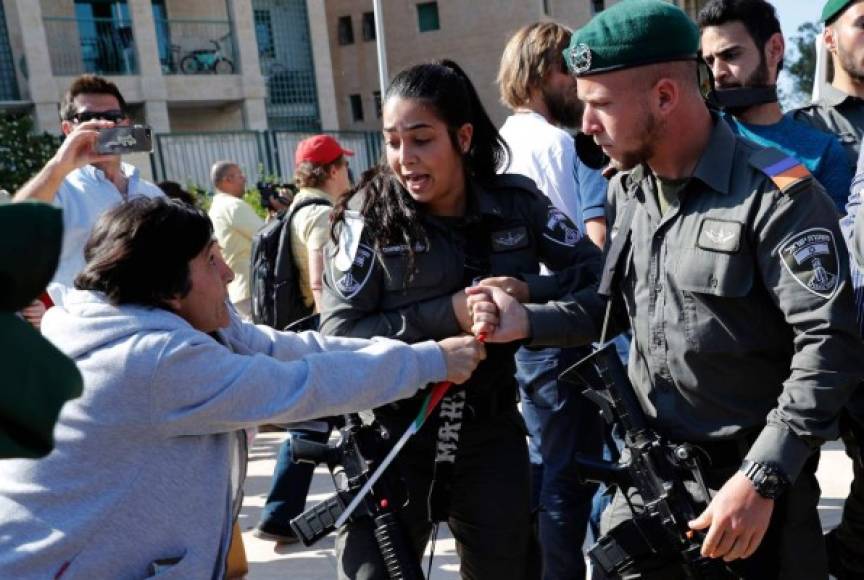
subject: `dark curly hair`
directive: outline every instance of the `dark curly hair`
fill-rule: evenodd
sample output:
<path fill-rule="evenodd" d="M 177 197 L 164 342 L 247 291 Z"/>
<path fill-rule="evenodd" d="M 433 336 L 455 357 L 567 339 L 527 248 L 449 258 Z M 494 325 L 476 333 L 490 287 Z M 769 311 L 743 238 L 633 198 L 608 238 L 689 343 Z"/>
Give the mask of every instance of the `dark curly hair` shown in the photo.
<path fill-rule="evenodd" d="M 463 156 L 463 165 L 467 175 L 482 182 L 491 180 L 500 168 L 506 166 L 509 155 L 509 149 L 483 107 L 475 88 L 463 70 L 454 61 L 446 60 L 412 66 L 396 75 L 386 90 L 384 102 L 392 98 L 417 99 L 430 107 L 439 119 L 446 123 L 453 148 L 459 152 L 457 130 L 468 122 L 474 127 L 470 149 Z M 378 166 L 364 172 L 357 186 L 337 202 L 332 214 L 331 238 L 336 242 L 340 225 L 350 201 L 359 191 L 363 196 L 360 212 L 376 247 L 398 244 L 407 246 L 409 255 L 408 280 L 413 273 L 416 245 L 428 243 L 427 235 L 418 217 L 420 209 L 387 165 L 383 157 Z"/>
<path fill-rule="evenodd" d="M 115 207 L 103 214 L 97 222 L 85 246 L 86 268 L 75 278 L 75 287 L 81 290 L 92 290 L 104 293 L 113 305 L 133 304 L 170 309 L 166 302 L 172 298 L 186 296 L 191 289 L 189 262 L 203 251 L 213 239 L 213 228 L 208 216 L 201 209 L 173 199 L 139 197 Z"/>

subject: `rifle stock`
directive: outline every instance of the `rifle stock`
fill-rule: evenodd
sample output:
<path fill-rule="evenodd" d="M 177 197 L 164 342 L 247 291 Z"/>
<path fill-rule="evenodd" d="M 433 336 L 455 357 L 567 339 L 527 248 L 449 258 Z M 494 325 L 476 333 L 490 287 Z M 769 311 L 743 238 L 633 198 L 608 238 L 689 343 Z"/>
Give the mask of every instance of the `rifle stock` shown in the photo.
<path fill-rule="evenodd" d="M 707 498 L 708 492 L 692 446 L 686 444 L 676 445 L 667 441 L 651 428 L 625 369 L 612 342 L 608 342 L 559 375 L 561 380 L 585 387 L 583 394 L 597 404 L 606 421 L 619 427 L 624 437 L 624 448 L 618 463 L 594 458 L 576 457 L 581 479 L 619 487 L 623 491 L 633 487 L 642 499 L 644 509 L 630 520 L 615 527 L 599 539 L 589 551 L 589 557 L 608 575 L 614 577 L 630 572 L 655 569 L 679 563 L 686 577 L 697 579 L 721 579 L 738 577 L 721 561 L 702 557 L 700 551 L 703 534 L 691 531 L 688 525 L 707 505 L 694 499 L 685 487 L 685 479 L 701 484 Z M 592 368 L 602 380 L 602 388 L 588 378 Z"/>
<path fill-rule="evenodd" d="M 336 522 L 375 469 L 378 459 L 382 456 L 385 438 L 377 424 L 365 425 L 356 414 L 346 415 L 346 425 L 341 428 L 339 441 L 334 445 L 303 442 L 294 449 L 294 457 L 296 462 L 326 463 L 337 485 L 337 492 L 293 519 L 290 524 L 296 535 L 305 545 L 310 546 L 336 529 Z M 386 477 L 378 480 L 347 521 L 352 522 L 365 517 L 371 518 L 373 533 L 390 580 L 423 580 L 423 575 L 419 560 L 395 515 L 395 508 L 401 504 L 396 486 L 387 484 Z"/>

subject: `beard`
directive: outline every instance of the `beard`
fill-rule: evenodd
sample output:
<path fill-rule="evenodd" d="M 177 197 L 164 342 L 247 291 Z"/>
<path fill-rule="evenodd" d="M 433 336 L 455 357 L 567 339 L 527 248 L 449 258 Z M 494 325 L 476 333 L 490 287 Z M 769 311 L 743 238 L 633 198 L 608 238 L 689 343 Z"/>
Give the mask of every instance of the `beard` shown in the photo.
<path fill-rule="evenodd" d="M 660 134 L 662 125 L 654 115 L 646 108 L 644 112 L 645 114 L 639 122 L 639 128 L 635 133 L 641 136 L 639 143 L 627 151 L 618 151 L 608 154 L 611 160 L 611 165 L 620 171 L 628 171 L 640 164 L 645 162 L 654 155 L 655 145 Z"/>
<path fill-rule="evenodd" d="M 736 82 L 718 83 L 718 89 L 724 89 L 760 87 L 770 86 L 768 66 L 764 54 L 761 54 L 759 65 L 747 78 L 740 82 Z M 753 106 L 751 105 L 739 107 L 728 107 L 724 110 L 730 114 L 737 117 L 743 114 Z"/>
<path fill-rule="evenodd" d="M 545 85 L 541 89 L 542 96 L 552 122 L 556 125 L 569 128 L 578 128 L 581 123 L 582 107 L 581 102 L 574 98 L 568 98 L 565 93 L 552 91 Z"/>
<path fill-rule="evenodd" d="M 841 42 L 838 42 L 836 46 L 836 56 L 839 63 L 837 63 L 853 80 L 859 83 L 864 83 L 864 66 L 856 62 L 852 51 L 847 51 Z"/>

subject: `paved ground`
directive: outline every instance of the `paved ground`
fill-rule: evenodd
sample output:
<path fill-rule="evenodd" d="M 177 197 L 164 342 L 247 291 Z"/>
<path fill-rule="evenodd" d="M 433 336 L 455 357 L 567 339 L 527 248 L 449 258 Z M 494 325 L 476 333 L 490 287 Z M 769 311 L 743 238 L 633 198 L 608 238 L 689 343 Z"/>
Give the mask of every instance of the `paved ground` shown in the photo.
<path fill-rule="evenodd" d="M 248 475 L 245 488 L 246 496 L 240 518 L 250 569 L 248 580 L 332 580 L 336 578 L 333 534 L 312 548 L 306 548 L 301 545 L 282 547 L 254 538 L 250 532 L 257 522 L 268 491 L 277 450 L 284 437 L 282 433 L 265 433 L 258 435 L 251 450 Z M 826 530 L 836 526 L 839 521 L 843 503 L 851 480 L 851 464 L 838 443 L 832 443 L 824 448 L 818 474 L 823 493 L 820 505 L 820 515 Z M 458 580 L 458 562 L 452 537 L 443 529 L 436 547 L 431 580 Z M 333 484 L 326 469 L 318 467 L 307 505 L 311 505 L 325 498 L 333 492 Z M 424 572 L 427 565 L 424 560 Z"/>

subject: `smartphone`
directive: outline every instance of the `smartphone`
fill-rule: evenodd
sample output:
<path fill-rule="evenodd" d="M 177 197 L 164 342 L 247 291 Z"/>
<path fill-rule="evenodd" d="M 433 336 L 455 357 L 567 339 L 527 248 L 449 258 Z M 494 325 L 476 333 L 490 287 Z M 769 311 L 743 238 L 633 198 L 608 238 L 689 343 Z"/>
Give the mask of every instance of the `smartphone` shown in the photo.
<path fill-rule="evenodd" d="M 135 125 L 133 126 L 117 126 L 98 130 L 99 134 L 96 146 L 96 152 L 100 154 L 118 155 L 135 152 L 152 152 L 152 142 L 151 129 L 143 125 Z"/>

